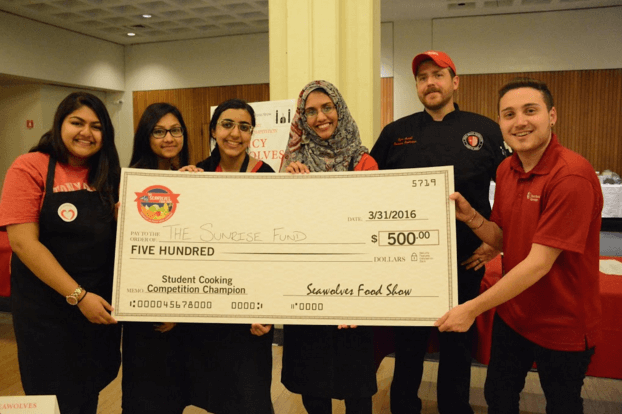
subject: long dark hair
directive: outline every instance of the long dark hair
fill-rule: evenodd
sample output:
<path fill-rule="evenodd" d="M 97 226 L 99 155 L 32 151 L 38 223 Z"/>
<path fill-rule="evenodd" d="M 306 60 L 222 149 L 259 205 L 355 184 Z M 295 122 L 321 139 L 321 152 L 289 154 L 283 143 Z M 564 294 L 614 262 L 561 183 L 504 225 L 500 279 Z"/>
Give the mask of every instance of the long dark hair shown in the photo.
<path fill-rule="evenodd" d="M 246 101 L 235 98 L 222 102 L 215 110 L 210 121 L 210 145 L 212 140 L 216 141 L 212 133 L 216 130 L 218 120 L 223 112 L 229 109 L 240 109 L 245 110 L 251 115 L 251 124 L 254 128 L 256 124 L 255 113 L 253 108 Z M 220 153 L 217 143 L 208 160 L 206 171 L 214 171 L 220 162 Z"/>
<path fill-rule="evenodd" d="M 68 163 L 69 151 L 63 142 L 61 133 L 62 125 L 66 117 L 80 108 L 85 106 L 91 109 L 97 117 L 101 125 L 102 149 L 88 159 L 87 163 L 89 167 L 88 180 L 89 185 L 98 191 L 103 201 L 112 209 L 117 198 L 120 179 L 120 163 L 114 140 L 114 129 L 107 110 L 103 102 L 96 96 L 86 92 L 74 92 L 67 96 L 59 105 L 55 114 L 52 129 L 44 134 L 37 145 L 30 149 L 30 152 L 41 152 L 49 155 L 62 163 Z"/>
<path fill-rule="evenodd" d="M 153 152 L 150 145 L 151 135 L 155 127 L 162 117 L 168 114 L 174 115 L 178 120 L 183 130 L 183 146 L 178 156 L 179 164 L 174 167 L 179 168 L 188 165 L 189 161 L 188 136 L 186 125 L 180 112 L 177 107 L 168 103 L 155 103 L 148 106 L 143 113 L 139 122 L 134 138 L 133 152 L 130 163 L 130 167 L 135 168 L 154 169 L 158 169 L 158 158 Z"/>

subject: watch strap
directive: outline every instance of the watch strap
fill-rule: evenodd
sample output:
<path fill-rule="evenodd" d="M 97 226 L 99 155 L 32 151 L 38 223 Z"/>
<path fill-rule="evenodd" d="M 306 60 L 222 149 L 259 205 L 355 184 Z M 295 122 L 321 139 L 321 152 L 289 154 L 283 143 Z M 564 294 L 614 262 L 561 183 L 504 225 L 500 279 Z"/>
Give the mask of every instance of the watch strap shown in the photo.
<path fill-rule="evenodd" d="M 80 298 L 78 300 L 78 304 L 85 298 L 88 293 L 88 291 L 85 291 L 84 295 Z"/>

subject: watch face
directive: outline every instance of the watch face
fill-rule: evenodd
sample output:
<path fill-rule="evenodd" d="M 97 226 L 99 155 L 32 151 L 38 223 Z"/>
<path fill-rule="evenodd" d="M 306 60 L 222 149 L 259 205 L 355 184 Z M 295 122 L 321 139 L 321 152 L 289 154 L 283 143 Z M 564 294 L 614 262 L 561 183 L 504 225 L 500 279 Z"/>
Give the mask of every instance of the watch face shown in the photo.
<path fill-rule="evenodd" d="M 68 304 L 72 305 L 76 305 L 78 304 L 80 295 L 83 291 L 82 287 L 78 286 L 74 292 L 70 295 L 65 297 Z"/>

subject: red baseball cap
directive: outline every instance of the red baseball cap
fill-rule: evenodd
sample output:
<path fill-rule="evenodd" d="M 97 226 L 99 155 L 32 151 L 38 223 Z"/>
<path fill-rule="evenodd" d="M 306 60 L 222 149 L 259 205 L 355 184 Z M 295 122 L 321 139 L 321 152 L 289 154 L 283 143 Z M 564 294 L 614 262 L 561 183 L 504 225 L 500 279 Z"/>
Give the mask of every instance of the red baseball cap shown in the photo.
<path fill-rule="evenodd" d="M 442 68 L 450 67 L 456 75 L 457 73 L 455 66 L 451 59 L 446 53 L 439 51 L 430 50 L 423 53 L 419 54 L 413 59 L 412 66 L 413 73 L 416 77 L 418 67 L 423 61 L 429 59 L 433 60 L 435 64 Z"/>

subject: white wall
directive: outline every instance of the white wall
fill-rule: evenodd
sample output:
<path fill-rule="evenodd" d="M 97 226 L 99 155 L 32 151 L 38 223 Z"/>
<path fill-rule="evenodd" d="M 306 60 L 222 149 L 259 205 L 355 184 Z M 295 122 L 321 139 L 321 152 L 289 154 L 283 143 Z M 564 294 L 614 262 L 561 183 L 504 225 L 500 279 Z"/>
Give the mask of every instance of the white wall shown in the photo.
<path fill-rule="evenodd" d="M 398 119 L 418 111 L 424 110 L 417 97 L 415 84 L 411 66 L 413 58 L 419 53 L 431 49 L 432 41 L 432 20 L 414 20 L 412 21 L 394 21 L 394 119 Z"/>
<path fill-rule="evenodd" d="M 622 68 L 622 7 L 511 15 L 487 16 L 435 20 L 433 24 L 433 46 L 448 53 L 456 65 L 458 72 L 465 74 L 576 70 Z"/>
<path fill-rule="evenodd" d="M 99 91 L 87 90 L 82 88 L 66 87 L 51 85 L 41 85 L 39 91 L 43 130 L 29 148 L 36 143 L 37 143 L 42 134 L 51 128 L 56 110 L 61 101 L 71 93 L 78 91 L 83 91 L 91 93 L 100 98 L 105 104 L 107 100 L 107 93 Z"/>
<path fill-rule="evenodd" d="M 262 83 L 269 82 L 269 65 L 268 34 L 260 34 L 138 45 L 125 47 L 38 23 L 0 12 L 0 73 L 36 78 L 45 83 L 75 84 L 83 87 L 108 90 L 105 99 L 117 133 L 117 143 L 122 165 L 128 165 L 131 154 L 133 132 L 132 91 Z M 454 60 L 459 74 L 500 72 L 622 68 L 622 6 L 600 9 L 445 19 L 400 21 L 382 24 L 383 41 L 382 62 L 383 72 L 394 76 L 394 118 L 399 118 L 423 109 L 417 98 L 411 67 L 412 58 L 420 52 L 435 48 L 448 52 Z M 7 138 L 0 128 L 0 144 Z M 54 102 L 48 111 L 55 109 L 58 102 Z M 120 99 L 124 100 L 122 104 L 114 104 Z M 391 41 L 385 38 L 391 33 Z"/>
<path fill-rule="evenodd" d="M 79 86 L 89 88 L 112 90 L 125 90 L 124 55 L 124 46 L 104 41 L 5 13 L 0 11 L 0 73 L 36 79 L 52 83 Z"/>
<path fill-rule="evenodd" d="M 28 151 L 30 147 L 36 143 L 45 130 L 41 118 L 42 114 L 40 100 L 39 85 L 23 85 L 0 88 L 0 176 L 3 184 L 6 171 L 10 166 L 16 157 Z M 27 129 L 26 120 L 33 120 L 35 126 L 31 129 Z"/>
<path fill-rule="evenodd" d="M 55 110 L 62 99 L 73 90 L 88 90 L 101 98 L 110 108 L 108 95 L 103 92 L 96 92 L 92 90 L 125 90 L 125 67 L 123 46 L 81 35 L 72 32 L 5 13 L 0 11 L 0 73 L 34 79 L 42 84 L 0 87 L 0 180 L 4 181 L 5 172 L 17 156 L 28 151 L 51 126 Z M 26 119 L 34 120 L 34 128 L 29 131 L 26 127 Z M 46 84 L 67 85 L 67 87 L 46 85 Z"/>
<path fill-rule="evenodd" d="M 381 24 L 381 60 L 380 58 L 381 66 L 381 78 L 392 77 L 394 74 L 393 67 L 394 55 L 393 57 L 394 50 L 393 29 L 394 25 L 393 22 L 386 22 Z"/>
<path fill-rule="evenodd" d="M 394 22 L 394 115 L 396 119 L 423 109 L 417 97 L 411 63 L 415 55 L 430 49 L 442 50 L 450 55 L 456 66 L 458 74 L 468 74 L 576 70 L 622 68 L 622 6 L 609 8 L 522 14 L 405 21 Z"/>
<path fill-rule="evenodd" d="M 232 79 L 238 80 L 233 84 L 253 84 L 269 82 L 269 64 L 268 33 L 258 34 L 203 39 L 128 46 L 126 50 L 126 74 L 127 89 L 138 90 L 173 89 L 228 85 L 232 84 Z"/>

